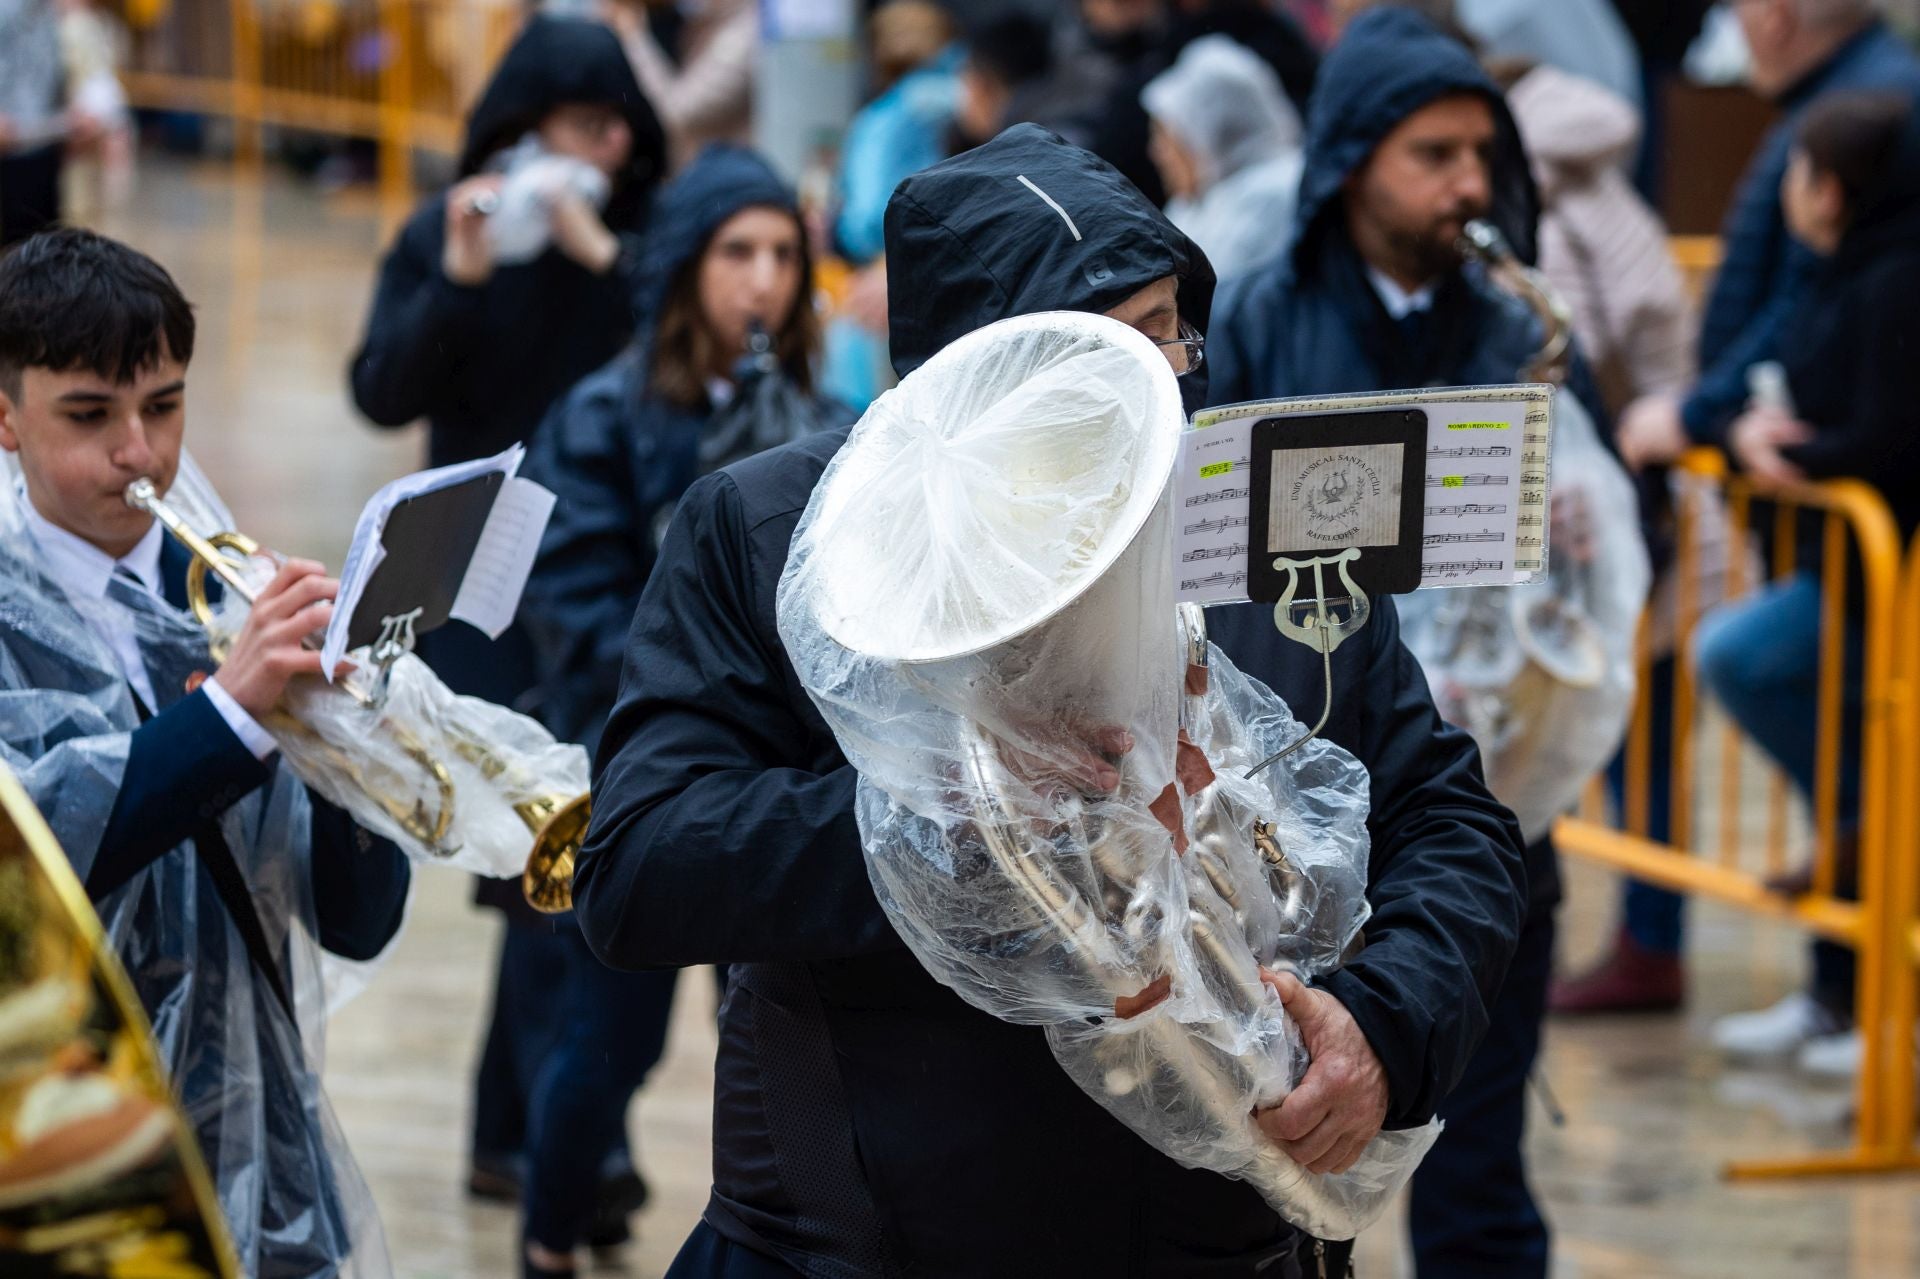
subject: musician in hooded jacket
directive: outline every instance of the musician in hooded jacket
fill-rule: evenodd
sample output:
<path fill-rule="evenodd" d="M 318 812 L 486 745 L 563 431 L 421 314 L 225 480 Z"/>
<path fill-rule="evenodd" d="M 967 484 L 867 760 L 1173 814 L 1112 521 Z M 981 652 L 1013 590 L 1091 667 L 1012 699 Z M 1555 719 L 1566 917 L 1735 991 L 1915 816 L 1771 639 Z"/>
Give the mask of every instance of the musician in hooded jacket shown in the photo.
<path fill-rule="evenodd" d="M 1005 1023 L 971 1007 L 924 971 L 891 928 L 867 878 L 854 811 L 855 773 L 798 681 L 775 627 L 775 592 L 799 515 L 846 432 L 834 430 L 764 453 L 697 481 L 683 497 L 633 621 L 621 691 L 595 760 L 595 818 L 575 873 L 576 909 L 589 944 L 615 967 L 733 964 L 716 1063 L 713 1194 L 670 1275 L 1297 1275 L 1314 1250 L 1248 1184 L 1179 1165 L 1149 1146 L 1077 1087 L 1055 1063 L 1040 1028 Z M 1486 1026 L 1520 922 L 1525 884 L 1512 816 L 1486 792 L 1472 741 L 1440 720 L 1385 600 L 1366 630 L 1332 656 L 1337 695 L 1325 734 L 1360 758 L 1372 777 L 1370 917 L 1365 950 L 1316 988 L 1292 987 L 1286 1001 L 1315 1060 L 1298 1088 L 1260 1123 L 1300 1163 L 1319 1172 L 1346 1168 L 1380 1127 L 1423 1124 L 1458 1078 Z M 892 361 L 904 377 L 965 332 L 1009 316 L 1061 308 L 1106 313 L 1159 342 L 1200 398 L 1193 349 L 1205 327 L 1215 281 L 1203 255 L 1111 166 L 1036 126 L 1025 125 L 901 183 L 886 215 Z M 1215 610 L 1227 655 L 1301 709 L 1322 705 L 1321 662 L 1273 634 L 1267 608 Z"/>
<path fill-rule="evenodd" d="M 1531 259 L 1539 205 L 1516 126 L 1497 87 L 1464 46 L 1412 11 L 1383 7 L 1356 18 L 1323 64 L 1309 111 L 1306 159 L 1291 250 L 1222 289 L 1208 346 L 1213 403 L 1283 396 L 1512 382 L 1547 338 L 1536 316 L 1462 262 L 1455 246 L 1468 219 L 1488 216 L 1526 259 Z M 1487 1039 L 1458 1089 L 1438 1109 L 1450 1125 L 1413 1179 L 1411 1224 L 1419 1275 L 1545 1276 L 1548 1233 L 1526 1184 L 1521 1148 L 1526 1082 L 1538 1049 L 1561 883 L 1554 851 L 1544 838 L 1527 849 L 1528 911 L 1507 981 L 1494 1005 Z M 1607 421 L 1595 384 L 1577 359 L 1567 383 L 1598 424 Z"/>

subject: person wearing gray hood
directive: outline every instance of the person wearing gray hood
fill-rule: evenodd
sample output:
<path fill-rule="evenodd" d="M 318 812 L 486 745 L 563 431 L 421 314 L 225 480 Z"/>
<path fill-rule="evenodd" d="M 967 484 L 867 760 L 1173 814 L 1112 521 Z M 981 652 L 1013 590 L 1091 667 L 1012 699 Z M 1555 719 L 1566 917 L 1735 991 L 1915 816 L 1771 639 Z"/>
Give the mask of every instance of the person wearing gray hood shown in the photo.
<path fill-rule="evenodd" d="M 1174 64 L 1147 84 L 1140 97 L 1151 124 L 1149 150 L 1170 198 L 1164 209 L 1169 219 L 1201 247 L 1220 278 L 1230 278 L 1280 252 L 1293 221 L 1303 163 L 1302 122 L 1271 67 L 1245 47 L 1223 35 L 1207 35 L 1188 45 Z"/>

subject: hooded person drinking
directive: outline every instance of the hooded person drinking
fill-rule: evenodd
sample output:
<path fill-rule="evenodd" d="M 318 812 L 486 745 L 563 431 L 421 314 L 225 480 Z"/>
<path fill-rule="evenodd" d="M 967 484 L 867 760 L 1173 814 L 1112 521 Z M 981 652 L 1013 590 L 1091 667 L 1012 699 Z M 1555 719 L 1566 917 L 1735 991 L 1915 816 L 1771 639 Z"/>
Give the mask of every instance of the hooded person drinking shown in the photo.
<path fill-rule="evenodd" d="M 1139 1274 L 1186 1276 L 1294 1276 L 1311 1247 L 1249 1184 L 1181 1165 L 1149 1145 L 1078 1088 L 1054 1060 L 1041 1028 L 1000 1022 L 930 977 L 891 926 L 868 877 L 854 807 L 856 775 L 798 678 L 777 629 L 775 595 L 801 513 L 847 433 L 828 430 L 738 463 L 695 483 L 681 499 L 628 637 L 621 688 L 595 760 L 595 818 L 575 873 L 575 905 L 588 944 L 617 968 L 733 964 L 717 1059 L 713 1195 L 670 1275 Z M 1384 601 L 1367 631 L 1333 656 L 1338 686 L 1369 691 L 1337 705 L 1327 733 L 1372 773 L 1369 945 L 1317 989 L 1294 984 L 1286 999 L 1315 1057 L 1300 1085 L 1259 1123 L 1304 1168 L 1343 1170 L 1382 1127 L 1423 1124 L 1472 1053 L 1505 968 L 1523 901 L 1518 832 L 1480 782 L 1473 744 L 1441 722 Z M 1144 334 L 1194 382 L 1214 279 L 1205 257 L 1111 166 L 1036 126 L 1025 125 L 901 183 L 886 218 L 892 360 L 903 378 L 972 329 L 1009 317 L 1060 308 L 1104 314 Z M 1322 669 L 1314 655 L 1258 648 L 1253 673 L 1298 707 L 1320 705 Z"/>

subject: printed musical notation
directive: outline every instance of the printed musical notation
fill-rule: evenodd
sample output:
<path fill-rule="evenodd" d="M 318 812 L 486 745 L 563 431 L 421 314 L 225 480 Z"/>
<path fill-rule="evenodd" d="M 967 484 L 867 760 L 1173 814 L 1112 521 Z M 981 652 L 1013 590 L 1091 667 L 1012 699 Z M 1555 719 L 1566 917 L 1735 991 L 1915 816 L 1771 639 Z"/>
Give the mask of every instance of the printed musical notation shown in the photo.
<path fill-rule="evenodd" d="M 1184 504 L 1188 509 L 1206 504 L 1222 502 L 1243 502 L 1249 499 L 1250 489 L 1246 487 L 1207 490 L 1187 496 L 1184 500 Z"/>
<path fill-rule="evenodd" d="M 1475 532 L 1453 532 L 1424 535 L 1423 545 L 1429 547 L 1452 544 L 1467 543 L 1503 543 L 1506 539 L 1506 535 L 1500 531 L 1484 530 Z"/>
<path fill-rule="evenodd" d="M 1183 592 L 1189 592 L 1221 587 L 1236 588 L 1245 586 L 1248 574 L 1244 571 L 1216 572 L 1205 577 L 1181 580 L 1179 589 Z"/>
<path fill-rule="evenodd" d="M 1249 523 L 1249 516 L 1226 516 L 1218 519 L 1204 520 L 1184 525 L 1183 533 L 1190 536 L 1198 533 L 1219 532 L 1234 528 L 1247 527 Z"/>
<path fill-rule="evenodd" d="M 1507 504 L 1469 504 L 1425 507 L 1424 512 L 1425 517 L 1506 515 L 1508 509 Z"/>
<path fill-rule="evenodd" d="M 1539 492 L 1521 494 L 1521 506 L 1539 506 L 1544 504 L 1544 494 Z"/>
<path fill-rule="evenodd" d="M 1527 514 L 1519 517 L 1516 524 L 1522 528 L 1539 528 L 1544 526 L 1544 518 L 1538 514 Z"/>
<path fill-rule="evenodd" d="M 1430 447 L 1427 452 L 1428 458 L 1502 458 L 1510 456 L 1512 450 L 1507 445 L 1490 445 L 1488 446 L 1463 446 L 1443 448 Z"/>
<path fill-rule="evenodd" d="M 1444 488 L 1498 486 L 1505 487 L 1509 482 L 1509 477 L 1504 474 L 1493 474 L 1478 473 L 1458 476 L 1440 476 L 1430 475 L 1426 477 L 1426 488 Z"/>
<path fill-rule="evenodd" d="M 1182 554 L 1183 563 L 1220 558 L 1246 558 L 1249 548 L 1244 544 L 1194 548 Z"/>
<path fill-rule="evenodd" d="M 1497 571 L 1504 567 L 1503 561 L 1480 559 L 1476 560 L 1428 562 L 1422 565 L 1422 575 L 1426 578 L 1457 576 L 1484 571 Z"/>

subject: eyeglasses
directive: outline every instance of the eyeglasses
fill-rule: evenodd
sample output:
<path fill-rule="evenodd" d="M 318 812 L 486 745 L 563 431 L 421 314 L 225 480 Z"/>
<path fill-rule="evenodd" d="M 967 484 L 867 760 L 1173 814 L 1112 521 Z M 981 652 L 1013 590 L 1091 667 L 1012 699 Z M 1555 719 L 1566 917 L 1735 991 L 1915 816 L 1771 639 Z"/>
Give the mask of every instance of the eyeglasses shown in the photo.
<path fill-rule="evenodd" d="M 1182 321 L 1179 328 L 1179 338 L 1156 342 L 1156 346 L 1166 350 L 1177 376 L 1186 376 L 1196 371 L 1203 363 L 1205 338 L 1190 323 Z"/>

